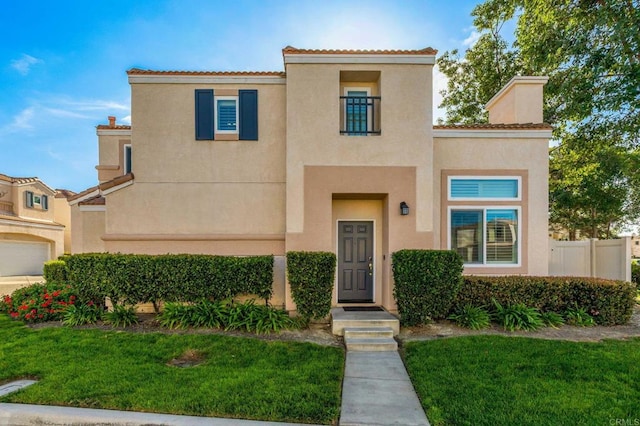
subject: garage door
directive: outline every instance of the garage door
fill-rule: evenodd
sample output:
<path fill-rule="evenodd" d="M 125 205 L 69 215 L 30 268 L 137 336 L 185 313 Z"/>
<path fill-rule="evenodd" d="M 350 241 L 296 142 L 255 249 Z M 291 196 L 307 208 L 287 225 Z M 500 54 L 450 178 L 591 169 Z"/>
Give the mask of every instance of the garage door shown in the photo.
<path fill-rule="evenodd" d="M 40 275 L 42 275 L 43 267 L 43 263 L 49 260 L 49 254 L 50 252 L 48 243 L 34 242 L 0 241 L 0 276 Z"/>

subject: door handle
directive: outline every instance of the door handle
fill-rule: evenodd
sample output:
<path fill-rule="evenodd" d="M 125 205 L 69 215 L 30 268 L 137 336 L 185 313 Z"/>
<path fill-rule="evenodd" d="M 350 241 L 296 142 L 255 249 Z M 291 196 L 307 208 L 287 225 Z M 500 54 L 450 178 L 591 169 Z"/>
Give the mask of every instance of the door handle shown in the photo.
<path fill-rule="evenodd" d="M 369 275 L 372 276 L 373 268 L 372 257 L 369 257 L 369 265 L 368 263 L 369 271 Z"/>

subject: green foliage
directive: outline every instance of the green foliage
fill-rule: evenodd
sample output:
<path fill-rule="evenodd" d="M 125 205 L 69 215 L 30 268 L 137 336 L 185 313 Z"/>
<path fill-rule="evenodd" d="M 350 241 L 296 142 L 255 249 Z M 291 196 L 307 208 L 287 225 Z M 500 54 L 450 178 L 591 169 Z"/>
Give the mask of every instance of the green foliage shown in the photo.
<path fill-rule="evenodd" d="M 67 279 L 67 274 L 66 265 L 64 261 L 60 260 L 52 260 L 44 263 L 43 272 L 43 276 L 47 283 L 65 283 Z"/>
<path fill-rule="evenodd" d="M 93 324 L 102 319 L 102 309 L 96 305 L 86 304 L 77 304 L 75 305 L 70 305 L 64 310 L 63 315 L 62 324 L 68 326 L 77 326 L 89 324 Z"/>
<path fill-rule="evenodd" d="M 104 321 L 114 327 L 126 327 L 139 323 L 134 306 L 114 305 L 113 311 L 104 313 Z"/>
<path fill-rule="evenodd" d="M 631 280 L 638 288 L 640 291 L 640 264 L 636 263 L 632 263 L 631 268 Z"/>
<path fill-rule="evenodd" d="M 454 310 L 468 304 L 475 306 L 492 306 L 492 298 L 504 305 L 511 305 L 519 303 L 536 308 L 541 312 L 550 312 L 563 313 L 572 307 L 578 306 L 593 316 L 598 325 L 613 325 L 626 324 L 632 316 L 636 288 L 632 283 L 594 278 L 568 277 L 499 276 L 495 277 L 485 276 L 465 276 L 463 283 L 454 303 Z"/>
<path fill-rule="evenodd" d="M 217 328 L 228 330 L 236 330 L 254 332 L 258 334 L 275 332 L 288 328 L 295 328 L 297 323 L 289 317 L 286 311 L 277 309 L 267 305 L 258 305 L 252 300 L 242 303 L 237 303 L 229 300 L 213 302 L 207 300 L 203 300 L 195 304 L 168 303 L 159 318 L 160 324 L 165 327 L 172 328 L 200 327 Z"/>
<path fill-rule="evenodd" d="M 566 321 L 567 324 L 576 326 L 585 327 L 594 326 L 595 322 L 594 318 L 583 308 L 577 306 L 569 308 L 565 313 Z"/>
<path fill-rule="evenodd" d="M 463 261 L 455 251 L 425 250 L 400 250 L 392 254 L 392 262 L 393 276 L 395 284 L 393 293 L 400 313 L 401 321 L 404 325 L 414 325 L 423 324 L 432 319 L 444 319 L 451 308 L 462 282 Z"/>
<path fill-rule="evenodd" d="M 502 325 L 505 330 L 512 331 L 519 330 L 530 331 L 534 331 L 542 327 L 544 323 L 538 310 L 535 308 L 527 307 L 524 303 L 519 303 L 503 306 L 494 299 L 493 302 L 495 309 L 494 316 L 500 325 Z"/>
<path fill-rule="evenodd" d="M 62 313 L 67 306 L 76 304 L 77 299 L 75 291 L 68 285 L 54 282 L 52 283 L 38 283 L 15 290 L 10 296 L 4 296 L 0 305 L 0 313 L 7 313 L 13 319 L 34 323 L 38 322 L 53 321 L 62 319 Z"/>
<path fill-rule="evenodd" d="M 489 327 L 490 323 L 490 314 L 483 308 L 467 304 L 459 309 L 456 313 L 452 314 L 448 318 L 456 322 L 457 325 L 463 327 L 475 330 L 483 329 Z"/>
<path fill-rule="evenodd" d="M 561 314 L 554 312 L 541 312 L 540 315 L 544 325 L 548 327 L 557 328 L 565 323 L 564 319 Z"/>
<path fill-rule="evenodd" d="M 108 254 L 82 254 L 66 256 L 69 280 L 74 284 L 83 300 L 103 300 L 108 297 L 116 304 L 123 303 L 133 305 L 140 303 L 153 303 L 157 311 L 159 302 L 193 302 L 203 299 L 222 300 L 244 294 L 256 295 L 267 300 L 272 295 L 273 275 L 273 256 L 257 256 L 241 257 L 198 255 L 157 255 Z"/>
<path fill-rule="evenodd" d="M 331 304 L 331 298 L 333 287 L 336 264 L 336 257 L 334 253 L 326 252 L 313 252 L 291 251 L 287 253 L 287 276 L 291 289 L 293 299 L 296 304 L 298 314 L 306 319 L 322 319 L 329 315 Z"/>
<path fill-rule="evenodd" d="M 457 51 L 445 52 L 438 60 L 439 69 L 448 77 L 447 89 L 442 92 L 447 123 L 470 123 L 487 121 L 482 107 L 515 75 L 549 75 L 544 98 L 544 120 L 553 125 L 555 140 L 561 144 L 551 150 L 550 184 L 550 222 L 569 231 L 573 239 L 578 231 L 591 237 L 608 237 L 625 224 L 633 223 L 640 215 L 640 104 L 637 89 L 640 85 L 640 40 L 637 29 L 640 25 L 640 7 L 633 1 L 603 1 L 581 2 L 566 0 L 547 2 L 528 0 L 486 0 L 471 11 L 478 40 L 461 56 Z M 509 21 L 517 21 L 514 35 L 505 35 L 503 31 L 513 27 Z M 510 46 L 505 40 L 515 35 L 515 42 Z"/>

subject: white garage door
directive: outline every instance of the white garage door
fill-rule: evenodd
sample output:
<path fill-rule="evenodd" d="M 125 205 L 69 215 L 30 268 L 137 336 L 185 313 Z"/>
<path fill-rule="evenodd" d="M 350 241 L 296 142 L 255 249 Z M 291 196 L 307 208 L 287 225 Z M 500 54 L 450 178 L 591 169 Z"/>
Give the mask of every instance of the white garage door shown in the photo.
<path fill-rule="evenodd" d="M 49 260 L 49 254 L 50 252 L 48 243 L 34 242 L 0 241 L 0 276 L 42 275 L 43 267 L 43 263 Z"/>

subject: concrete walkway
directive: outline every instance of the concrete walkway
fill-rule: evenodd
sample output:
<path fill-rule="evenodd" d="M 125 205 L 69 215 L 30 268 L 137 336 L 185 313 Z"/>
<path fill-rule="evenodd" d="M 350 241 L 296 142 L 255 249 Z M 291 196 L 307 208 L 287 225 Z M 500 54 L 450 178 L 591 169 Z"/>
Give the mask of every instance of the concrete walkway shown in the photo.
<path fill-rule="evenodd" d="M 397 350 L 386 352 L 347 352 L 343 388 L 340 426 L 365 425 L 398 425 L 411 426 L 415 425 L 428 426 L 429 423 Z"/>

